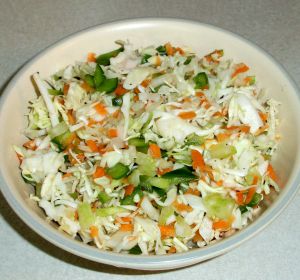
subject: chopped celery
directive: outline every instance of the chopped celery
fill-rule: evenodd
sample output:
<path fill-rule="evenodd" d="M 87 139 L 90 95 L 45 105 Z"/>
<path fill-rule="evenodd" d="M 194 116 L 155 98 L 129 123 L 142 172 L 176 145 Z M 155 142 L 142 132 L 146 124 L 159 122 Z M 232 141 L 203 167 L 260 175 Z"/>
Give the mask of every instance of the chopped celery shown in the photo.
<path fill-rule="evenodd" d="M 165 225 L 170 216 L 172 216 L 174 213 L 174 208 L 171 206 L 166 206 L 161 209 L 161 211 L 158 222 L 161 225 Z"/>
<path fill-rule="evenodd" d="M 130 175 L 128 177 L 128 182 L 133 185 L 136 186 L 138 186 L 140 182 L 140 173 L 138 169 L 134 169 Z"/>
<path fill-rule="evenodd" d="M 113 198 L 111 197 L 107 194 L 107 193 L 103 191 L 104 192 L 100 192 L 98 195 L 98 200 L 99 198 L 100 202 L 104 204 L 104 203 L 108 202 Z"/>
<path fill-rule="evenodd" d="M 106 173 L 114 179 L 120 179 L 124 177 L 128 174 L 129 170 L 129 167 L 121 163 L 117 163 L 116 165 L 112 167 L 107 169 L 106 172 Z"/>
<path fill-rule="evenodd" d="M 131 145 L 138 147 L 147 147 L 147 149 L 149 145 L 147 144 L 149 143 L 146 143 L 144 138 L 140 138 L 136 137 L 138 138 L 132 138 L 128 140 L 128 144 Z"/>
<path fill-rule="evenodd" d="M 203 89 L 207 87 L 208 85 L 208 78 L 206 73 L 205 72 L 201 72 L 197 74 L 193 79 L 193 80 L 195 83 L 195 89 Z"/>
<path fill-rule="evenodd" d="M 137 152 L 137 155 L 136 162 L 138 165 L 138 169 L 142 175 L 144 175 L 152 177 L 156 175 L 156 168 L 155 161 L 153 158 L 146 154 L 140 153 L 142 152 Z"/>
<path fill-rule="evenodd" d="M 90 87 L 95 88 L 94 76 L 90 75 L 91 74 L 86 74 L 84 78 L 84 80 Z"/>
<path fill-rule="evenodd" d="M 119 213 L 127 212 L 128 210 L 124 208 L 116 206 L 117 207 L 114 207 L 100 208 L 96 210 L 96 216 L 102 217 L 113 216 Z"/>
<path fill-rule="evenodd" d="M 99 87 L 105 80 L 106 79 L 103 71 L 100 65 L 97 65 L 94 73 L 94 84 L 95 88 L 97 88 L 98 90 Z"/>
<path fill-rule="evenodd" d="M 214 218 L 216 217 L 220 219 L 229 219 L 232 214 L 233 210 L 235 206 L 235 202 L 232 198 L 228 197 L 224 197 L 220 194 L 212 193 L 213 194 L 209 194 L 203 198 L 203 202 L 207 210 L 207 213 L 209 217 Z"/>
<path fill-rule="evenodd" d="M 141 64 L 144 64 L 148 62 L 148 59 L 153 55 L 148 54 L 144 54 L 141 60 Z"/>
<path fill-rule="evenodd" d="M 128 251 L 130 255 L 131 254 L 138 255 L 142 254 L 142 252 L 138 244 L 136 245 Z"/>
<path fill-rule="evenodd" d="M 39 183 L 35 185 L 35 195 L 40 198 L 41 198 L 41 192 L 42 184 Z"/>
<path fill-rule="evenodd" d="M 101 92 L 110 93 L 112 92 L 117 88 L 118 84 L 118 78 L 112 78 L 110 79 L 106 79 L 97 87 L 96 88 L 97 90 Z"/>
<path fill-rule="evenodd" d="M 197 177 L 194 173 L 187 168 L 185 167 L 182 168 L 174 170 L 164 174 L 161 178 L 166 179 L 172 184 L 176 185 L 182 183 L 188 183 L 191 181 L 195 180 Z"/>
<path fill-rule="evenodd" d="M 188 135 L 185 140 L 186 145 L 200 145 L 204 143 L 205 139 L 204 137 L 196 135 L 195 133 L 191 133 L 193 134 Z"/>
<path fill-rule="evenodd" d="M 114 106 L 121 107 L 123 103 L 123 101 L 122 97 L 116 97 L 112 99 L 112 105 Z"/>
<path fill-rule="evenodd" d="M 78 211 L 79 223 L 82 230 L 85 230 L 91 228 L 89 227 L 95 223 L 95 216 L 93 212 L 92 211 L 90 204 L 86 202 L 82 202 L 78 207 Z"/>
<path fill-rule="evenodd" d="M 235 147 L 231 145 L 229 145 L 225 143 L 218 143 L 220 144 L 216 144 L 209 147 L 209 151 L 212 158 L 224 159 L 225 158 L 229 157 L 233 155 L 237 152 Z"/>
<path fill-rule="evenodd" d="M 54 96 L 63 95 L 63 92 L 60 90 L 52 89 L 48 89 L 48 92 L 49 94 Z"/>
<path fill-rule="evenodd" d="M 171 180 L 160 177 L 156 177 L 140 176 L 140 181 L 141 179 L 140 185 L 146 187 L 151 187 L 153 186 L 167 191 L 171 184 Z"/>
<path fill-rule="evenodd" d="M 176 230 L 176 234 L 181 237 L 188 237 L 192 235 L 192 230 L 188 224 L 187 224 L 182 216 L 178 215 L 176 218 L 176 222 L 177 226 L 175 226 Z"/>
<path fill-rule="evenodd" d="M 110 58 L 115 57 L 121 52 L 124 51 L 124 48 L 122 47 L 119 48 L 110 52 L 105 53 L 100 55 L 96 58 L 96 62 L 101 65 L 107 66 L 110 65 Z"/>

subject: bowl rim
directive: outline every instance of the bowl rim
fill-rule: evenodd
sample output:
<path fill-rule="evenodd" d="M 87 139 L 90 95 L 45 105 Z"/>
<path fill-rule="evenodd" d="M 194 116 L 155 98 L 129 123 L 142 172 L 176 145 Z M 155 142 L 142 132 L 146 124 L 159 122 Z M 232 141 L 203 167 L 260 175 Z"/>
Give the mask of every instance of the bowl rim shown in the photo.
<path fill-rule="evenodd" d="M 265 210 L 259 218 L 245 228 L 231 236 L 216 243 L 202 248 L 198 248 L 187 252 L 160 256 L 156 255 L 152 256 L 130 255 L 101 250 L 95 247 L 79 242 L 64 235 L 56 229 L 50 229 L 40 217 L 33 217 L 28 209 L 20 204 L 11 191 L 5 179 L 2 170 L 0 170 L 0 177 L 2 182 L 0 188 L 5 198 L 10 206 L 14 211 L 31 229 L 56 246 L 61 248 L 73 254 L 93 261 L 115 266 L 134 269 L 151 270 L 163 270 L 171 268 L 183 267 L 189 265 L 215 257 L 233 249 L 260 232 L 277 217 L 287 206 L 295 196 L 298 191 L 300 183 L 300 173 L 295 176 L 294 181 L 289 183 L 289 188 L 283 195 L 279 195 L 277 200 L 270 207 Z M 182 23 L 194 25 L 225 33 L 249 45 L 260 52 L 266 57 L 277 67 L 288 82 L 298 98 L 299 105 L 300 107 L 300 92 L 295 82 L 282 65 L 271 55 L 267 51 L 240 35 L 219 27 L 209 24 L 183 18 L 161 17 L 145 17 L 143 18 L 126 19 L 108 22 L 83 29 L 62 38 L 40 51 L 25 63 L 21 67 L 6 86 L 1 95 L 0 100 L 0 114 L 10 92 L 24 72 L 41 57 L 53 49 L 66 42 L 82 35 L 85 33 L 111 26 L 130 25 L 138 23 L 161 24 L 172 23 Z"/>

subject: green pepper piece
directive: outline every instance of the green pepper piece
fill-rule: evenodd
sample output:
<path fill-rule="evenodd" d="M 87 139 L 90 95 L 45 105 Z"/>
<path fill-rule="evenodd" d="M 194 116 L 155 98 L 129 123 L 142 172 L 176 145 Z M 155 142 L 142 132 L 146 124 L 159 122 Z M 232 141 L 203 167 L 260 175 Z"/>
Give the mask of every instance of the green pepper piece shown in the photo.
<path fill-rule="evenodd" d="M 63 92 L 60 90 L 52 89 L 48 89 L 48 93 L 51 95 L 56 96 L 63 95 Z"/>
<path fill-rule="evenodd" d="M 68 129 L 68 131 L 58 136 L 54 137 L 51 141 L 51 142 L 55 143 L 60 151 L 64 150 L 70 143 L 70 142 L 73 138 L 74 134 L 74 132 L 70 132 Z"/>
<path fill-rule="evenodd" d="M 241 214 L 246 213 L 248 210 L 246 206 L 244 205 L 240 206 L 239 207 L 239 208 L 241 212 Z"/>
<path fill-rule="evenodd" d="M 138 147 L 148 147 L 149 145 L 150 144 L 146 143 L 144 138 L 143 138 L 135 137 L 137 138 L 132 138 L 128 140 L 128 144 L 131 145 Z"/>
<path fill-rule="evenodd" d="M 151 189 L 151 187 L 156 187 L 160 189 L 167 190 L 170 186 L 172 182 L 168 179 L 160 177 L 151 177 L 142 175 L 141 177 L 140 175 L 140 185 L 147 188 Z"/>
<path fill-rule="evenodd" d="M 206 73 L 205 72 L 201 72 L 197 74 L 193 79 L 193 80 L 195 83 L 195 89 L 203 89 L 208 86 L 208 78 Z"/>
<path fill-rule="evenodd" d="M 96 67 L 94 75 L 94 87 L 98 89 L 100 86 L 105 80 L 105 76 L 103 70 L 99 64 L 97 64 Z"/>
<path fill-rule="evenodd" d="M 172 184 L 176 185 L 182 183 L 188 183 L 191 181 L 195 180 L 197 177 L 196 175 L 191 172 L 188 168 L 184 167 L 183 168 L 177 169 L 164 174 L 164 175 L 161 176 L 161 178 L 170 180 L 169 181 L 171 185 Z"/>
<path fill-rule="evenodd" d="M 141 60 L 141 64 L 143 64 L 147 63 L 149 58 L 153 56 L 152 55 L 146 54 L 144 54 Z"/>
<path fill-rule="evenodd" d="M 69 194 L 75 201 L 78 197 L 78 193 L 77 192 L 74 192 Z"/>
<path fill-rule="evenodd" d="M 261 194 L 257 193 L 255 193 L 252 199 L 247 205 L 249 207 L 253 207 L 255 206 L 262 200 L 263 196 Z"/>
<path fill-rule="evenodd" d="M 117 49 L 110 52 L 105 53 L 100 55 L 96 58 L 96 62 L 101 65 L 107 66 L 110 65 L 110 58 L 115 57 L 121 52 L 124 51 L 124 47 L 121 47 Z"/>
<path fill-rule="evenodd" d="M 93 212 L 89 203 L 85 202 L 82 202 L 78 207 L 78 211 L 79 223 L 81 227 L 81 230 L 85 230 L 90 228 L 90 226 L 94 224 L 95 220 L 95 216 Z"/>
<path fill-rule="evenodd" d="M 121 201 L 121 205 L 135 205 L 134 199 L 135 195 L 139 195 L 140 199 L 143 197 L 143 193 L 141 189 L 141 187 L 136 187 L 131 195 L 125 196 Z"/>
<path fill-rule="evenodd" d="M 188 56 L 184 63 L 184 65 L 186 65 L 190 64 L 191 61 L 194 56 Z"/>
<path fill-rule="evenodd" d="M 237 152 L 235 147 L 231 145 L 229 145 L 225 143 L 218 143 L 220 144 L 216 144 L 209 147 L 210 156 L 213 158 L 223 159 L 229 157 L 233 155 Z"/>
<path fill-rule="evenodd" d="M 165 47 L 161 45 L 162 46 L 157 47 L 156 49 L 159 53 L 161 55 L 166 55 L 167 53 L 166 52 L 166 48 Z"/>
<path fill-rule="evenodd" d="M 120 179 L 124 177 L 128 174 L 129 170 L 129 167 L 121 163 L 117 163 L 116 165 L 112 167 L 107 169 L 106 172 L 106 173 L 114 179 Z"/>
<path fill-rule="evenodd" d="M 100 86 L 96 87 L 97 90 L 101 92 L 110 93 L 112 92 L 117 88 L 118 84 L 118 78 L 113 78 L 109 79 L 106 79 L 102 82 Z"/>
<path fill-rule="evenodd" d="M 87 74 L 84 76 L 84 80 L 90 87 L 95 88 L 94 76 L 90 75 L 91 74 Z M 98 73 L 97 75 L 99 75 Z"/>
<path fill-rule="evenodd" d="M 116 97 L 112 99 L 112 105 L 115 106 L 121 107 L 123 103 L 123 101 L 122 97 Z"/>
<path fill-rule="evenodd" d="M 103 191 L 104 192 L 100 192 L 98 195 L 98 200 L 99 198 L 100 202 L 104 204 L 104 203 L 108 202 L 113 198 L 111 197 L 107 194 L 107 193 Z"/>
<path fill-rule="evenodd" d="M 142 252 L 138 244 L 136 245 L 128 251 L 130 253 L 128 254 L 138 255 L 142 254 Z"/>
<path fill-rule="evenodd" d="M 205 141 L 204 137 L 198 136 L 197 134 L 193 133 L 189 135 L 188 135 L 185 140 L 186 145 L 202 145 Z"/>

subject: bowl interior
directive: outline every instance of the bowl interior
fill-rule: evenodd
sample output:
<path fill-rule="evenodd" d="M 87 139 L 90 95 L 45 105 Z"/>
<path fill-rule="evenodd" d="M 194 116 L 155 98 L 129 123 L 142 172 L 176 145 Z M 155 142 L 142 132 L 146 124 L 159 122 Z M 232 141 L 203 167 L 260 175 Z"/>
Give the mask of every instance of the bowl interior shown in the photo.
<path fill-rule="evenodd" d="M 295 183 L 299 161 L 299 142 L 300 122 L 298 114 L 300 108 L 299 99 L 295 89 L 286 75 L 278 65 L 268 56 L 258 48 L 246 41 L 232 34 L 213 27 L 192 22 L 176 20 L 149 20 L 128 21 L 104 25 L 80 32 L 55 44 L 37 56 L 22 69 L 10 83 L 1 99 L 0 124 L 0 146 L 2 158 L 0 165 L 2 176 L 1 186 L 5 195 L 13 208 L 18 205 L 17 213 L 25 211 L 32 221 L 28 221 L 24 216 L 25 221 L 30 224 L 33 220 L 44 229 L 42 235 L 47 237 L 47 231 L 54 231 L 54 226 L 47 223 L 43 212 L 34 202 L 29 199 L 29 195 L 33 190 L 30 186 L 24 183 L 19 173 L 18 162 L 12 147 L 13 144 L 20 145 L 25 141 L 22 132 L 26 126 L 27 102 L 35 96 L 34 89 L 30 79 L 31 75 L 38 71 L 42 77 L 46 77 L 69 64 L 79 60 L 85 60 L 88 52 L 101 53 L 115 48 L 114 40 L 129 40 L 136 47 L 151 45 L 163 44 L 168 41 L 177 46 L 190 46 L 195 52 L 201 56 L 210 52 L 215 49 L 224 49 L 226 58 L 232 58 L 237 62 L 243 62 L 250 66 L 252 73 L 256 75 L 260 87 L 266 88 L 269 95 L 281 102 L 280 113 L 280 129 L 281 141 L 279 145 L 278 152 L 274 160 L 274 166 L 280 178 L 280 182 L 285 188 L 280 196 L 284 196 Z M 70 251 L 89 257 L 82 253 L 77 253 L 79 247 L 84 245 L 78 243 L 78 247 Z M 138 266 L 133 263 L 122 266 L 133 267 Z M 177 263 L 176 267 L 186 265 L 189 263 Z M 94 260 L 102 261 L 100 257 L 93 257 Z M 163 268 L 175 266 L 169 264 Z M 66 234 L 64 239 L 71 239 Z M 58 245 L 59 241 L 51 240 Z M 60 235 L 64 233 L 54 233 Z"/>

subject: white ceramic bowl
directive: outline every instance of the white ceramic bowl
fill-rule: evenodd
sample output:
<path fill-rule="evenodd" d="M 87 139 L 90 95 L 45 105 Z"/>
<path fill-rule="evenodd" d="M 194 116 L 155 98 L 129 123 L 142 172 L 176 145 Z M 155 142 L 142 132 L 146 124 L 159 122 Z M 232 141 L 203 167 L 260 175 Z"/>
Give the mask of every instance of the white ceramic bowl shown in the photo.
<path fill-rule="evenodd" d="M 269 55 L 257 46 L 238 36 L 222 29 L 192 21 L 172 19 L 138 19 L 111 23 L 94 27 L 72 35 L 54 44 L 36 56 L 23 67 L 10 82 L 1 97 L 0 112 L 1 189 L 9 204 L 28 226 L 52 243 L 72 253 L 91 260 L 120 267 L 148 270 L 161 270 L 181 267 L 197 263 L 224 253 L 237 246 L 260 231 L 276 217 L 288 204 L 297 191 L 300 180 L 299 168 L 300 164 L 300 120 L 299 115 L 300 109 L 299 94 L 294 83 L 283 68 Z M 118 39 L 129 40 L 137 47 L 153 44 L 162 44 L 168 41 L 177 46 L 187 45 L 191 47 L 201 56 L 215 49 L 224 49 L 226 56 L 246 63 L 257 76 L 260 86 L 268 89 L 268 93 L 282 103 L 280 131 L 282 138 L 274 165 L 281 179 L 281 183 L 284 187 L 271 206 L 265 211 L 250 225 L 236 234 L 213 245 L 183 253 L 163 256 L 139 256 L 120 254 L 103 251 L 73 239 L 66 234 L 57 230 L 55 224 L 46 222 L 44 213 L 34 202 L 29 199 L 29 194 L 33 192 L 32 187 L 24 183 L 20 175 L 17 160 L 11 144 L 22 144 L 24 139 L 22 132 L 26 123 L 27 102 L 34 97 L 34 92 L 30 77 L 34 72 L 39 71 L 44 78 L 76 60 L 84 60 L 88 52 L 102 53 L 115 48 L 114 41 Z"/>

